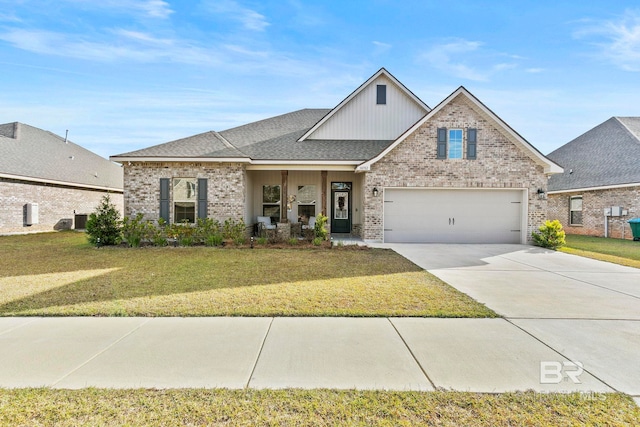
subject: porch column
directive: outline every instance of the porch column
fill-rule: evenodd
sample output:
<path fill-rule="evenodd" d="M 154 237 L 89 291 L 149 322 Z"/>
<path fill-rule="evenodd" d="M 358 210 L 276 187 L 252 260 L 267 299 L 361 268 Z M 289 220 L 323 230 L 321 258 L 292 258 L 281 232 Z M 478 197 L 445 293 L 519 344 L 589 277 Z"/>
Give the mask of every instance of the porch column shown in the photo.
<path fill-rule="evenodd" d="M 321 209 L 322 215 L 327 216 L 327 171 L 321 171 Z"/>
<path fill-rule="evenodd" d="M 281 211 L 280 222 L 286 222 L 287 218 L 287 214 L 288 192 L 288 170 L 281 170 L 281 184 L 282 182 L 281 189 L 282 189 L 281 196 Z"/>

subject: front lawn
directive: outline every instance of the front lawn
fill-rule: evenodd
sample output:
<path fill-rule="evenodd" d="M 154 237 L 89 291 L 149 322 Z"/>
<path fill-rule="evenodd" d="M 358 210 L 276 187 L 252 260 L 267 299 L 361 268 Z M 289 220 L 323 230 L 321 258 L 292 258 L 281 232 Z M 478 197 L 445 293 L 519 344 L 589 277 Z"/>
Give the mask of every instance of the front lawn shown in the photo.
<path fill-rule="evenodd" d="M 95 248 L 89 245 L 84 234 L 71 232 L 0 237 L 0 316 L 326 316 L 415 316 L 438 317 L 496 317 L 494 312 L 451 287 L 390 250 L 341 248 L 329 249 L 242 249 L 198 247 L 133 248 L 113 247 Z"/>
<path fill-rule="evenodd" d="M 507 393 L 498 395 L 440 391 L 432 392 L 349 391 L 323 390 L 123 390 L 86 389 L 80 390 L 25 389 L 0 390 L 0 425 L 54 425 L 58 426 L 97 425 L 103 426 L 118 425 L 225 425 L 244 426 L 255 425 L 328 426 L 343 425 L 366 426 L 430 425 L 447 426 L 607 426 L 636 426 L 640 424 L 640 410 L 629 397 L 621 394 L 569 394 Z"/>
<path fill-rule="evenodd" d="M 566 246 L 559 249 L 564 252 L 601 260 L 633 267 L 640 268 L 640 242 L 635 241 L 607 238 L 577 235 L 566 235 Z"/>

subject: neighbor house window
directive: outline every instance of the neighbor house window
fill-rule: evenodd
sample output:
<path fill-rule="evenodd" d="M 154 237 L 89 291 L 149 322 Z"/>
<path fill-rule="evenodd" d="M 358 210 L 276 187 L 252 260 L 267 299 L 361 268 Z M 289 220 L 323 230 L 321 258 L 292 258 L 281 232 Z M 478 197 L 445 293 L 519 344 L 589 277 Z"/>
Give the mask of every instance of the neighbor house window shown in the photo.
<path fill-rule="evenodd" d="M 463 137 L 463 133 L 462 129 L 451 129 L 448 133 L 448 157 L 451 159 L 462 159 Z"/>
<path fill-rule="evenodd" d="M 382 105 L 386 104 L 386 90 L 387 86 L 385 85 L 377 85 L 377 103 L 378 105 Z"/>
<path fill-rule="evenodd" d="M 267 216 L 271 218 L 272 222 L 280 222 L 280 210 L 281 192 L 280 185 L 264 185 L 262 194 L 263 216 Z"/>
<path fill-rule="evenodd" d="M 173 178 L 173 191 L 174 213 L 174 222 L 179 223 L 183 222 L 194 223 L 196 215 L 197 189 L 197 180 L 194 178 Z"/>
<path fill-rule="evenodd" d="M 583 200 L 582 196 L 571 196 L 570 199 L 570 225 L 583 225 L 583 217 L 582 213 L 583 205 Z"/>

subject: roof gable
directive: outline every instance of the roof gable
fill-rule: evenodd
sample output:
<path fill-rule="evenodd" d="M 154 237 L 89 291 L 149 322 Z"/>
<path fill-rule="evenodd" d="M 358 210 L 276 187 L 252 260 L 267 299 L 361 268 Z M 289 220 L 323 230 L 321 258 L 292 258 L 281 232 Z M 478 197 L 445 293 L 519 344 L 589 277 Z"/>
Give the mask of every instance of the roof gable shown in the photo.
<path fill-rule="evenodd" d="M 392 140 L 396 138 L 410 126 L 430 111 L 429 107 L 425 104 L 385 69 L 383 67 L 353 92 L 303 135 L 299 140 Z M 386 85 L 386 103 L 377 105 L 377 85 Z"/>
<path fill-rule="evenodd" d="M 564 191 L 574 189 L 593 188 L 640 183 L 640 126 L 640 117 L 613 117 L 604 122 L 550 153 L 548 157 L 560 164 L 564 167 L 565 173 L 551 177 L 549 184 L 549 191 Z"/>
<path fill-rule="evenodd" d="M 557 164 L 546 157 L 521 136 L 492 111 L 481 102 L 464 87 L 460 86 L 459 88 L 446 98 L 425 116 L 405 132 L 376 157 L 364 163 L 357 168 L 358 171 L 368 171 L 372 165 L 381 159 L 398 145 L 401 143 L 444 108 L 458 98 L 462 97 L 471 108 L 483 117 L 493 122 L 498 130 L 504 134 L 507 138 L 524 152 L 529 157 L 538 164 L 544 167 L 545 173 L 552 174 L 562 172 L 562 168 Z"/>

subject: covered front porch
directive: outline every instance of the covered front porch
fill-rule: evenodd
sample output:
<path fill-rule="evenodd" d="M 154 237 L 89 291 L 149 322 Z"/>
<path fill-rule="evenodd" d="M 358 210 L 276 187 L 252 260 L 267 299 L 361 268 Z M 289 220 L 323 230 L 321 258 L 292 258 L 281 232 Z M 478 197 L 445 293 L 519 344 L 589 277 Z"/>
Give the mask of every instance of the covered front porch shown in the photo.
<path fill-rule="evenodd" d="M 246 224 L 256 224 L 268 218 L 272 226 L 283 227 L 290 225 L 292 235 L 296 235 L 304 226 L 312 227 L 316 217 L 320 214 L 328 217 L 327 228 L 330 233 L 358 238 L 362 237 L 364 175 L 353 171 L 353 167 L 328 169 L 318 170 L 303 168 L 273 169 L 249 167 L 246 172 L 247 187 L 245 220 Z"/>

